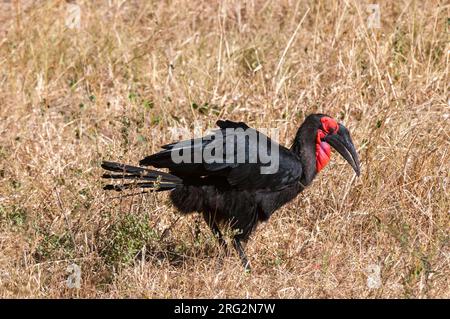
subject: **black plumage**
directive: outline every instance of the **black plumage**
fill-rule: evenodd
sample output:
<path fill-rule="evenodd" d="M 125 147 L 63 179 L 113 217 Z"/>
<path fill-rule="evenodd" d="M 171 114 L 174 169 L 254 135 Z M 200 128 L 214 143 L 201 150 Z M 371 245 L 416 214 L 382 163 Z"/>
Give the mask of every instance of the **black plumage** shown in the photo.
<path fill-rule="evenodd" d="M 106 170 L 114 172 L 104 174 L 103 178 L 132 180 L 126 183 L 105 185 L 105 189 L 122 190 L 134 187 L 148 188 L 158 191 L 171 190 L 170 198 L 176 208 L 182 213 L 186 214 L 194 212 L 202 213 L 205 220 L 222 245 L 226 245 L 219 228 L 221 224 L 227 223 L 235 232 L 233 243 L 244 265 L 248 268 L 248 261 L 240 242 L 246 241 L 259 222 L 268 220 L 275 211 L 296 197 L 304 188 L 310 184 L 320 169 L 317 162 L 321 145 L 328 144 L 333 146 L 351 165 L 359 176 L 359 160 L 347 129 L 328 116 L 321 114 L 313 114 L 308 116 L 298 130 L 292 145 L 289 149 L 276 143 L 257 131 L 250 128 L 243 122 L 218 121 L 219 130 L 203 138 L 178 142 L 162 146 L 162 151 L 146 157 L 139 162 L 140 166 L 152 166 L 156 168 L 167 168 L 170 173 L 111 162 L 103 162 L 102 167 Z M 261 168 L 268 165 L 258 156 L 250 160 L 252 155 L 262 144 L 250 139 L 240 140 L 236 136 L 236 131 L 244 131 L 257 134 L 258 138 L 266 138 L 268 154 L 272 154 L 275 146 L 278 151 L 279 166 L 277 170 L 270 174 L 261 174 Z M 191 163 L 178 163 L 173 160 L 173 152 L 189 154 L 192 162 L 196 153 L 201 155 L 208 147 L 217 146 L 222 143 L 224 155 L 228 160 L 220 163 L 203 160 Z M 236 155 L 239 150 L 245 154 L 245 162 L 239 162 Z M 230 158 L 229 153 L 224 153 L 232 142 L 234 158 Z"/>

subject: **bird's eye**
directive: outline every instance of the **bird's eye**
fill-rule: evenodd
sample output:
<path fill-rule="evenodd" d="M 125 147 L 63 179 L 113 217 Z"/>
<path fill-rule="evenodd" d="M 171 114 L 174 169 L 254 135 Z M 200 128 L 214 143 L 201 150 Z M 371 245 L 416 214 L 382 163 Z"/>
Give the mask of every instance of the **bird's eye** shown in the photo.
<path fill-rule="evenodd" d="M 322 129 L 329 134 L 334 134 L 336 133 L 338 129 L 338 126 L 337 121 L 329 117 L 323 117 L 322 119 L 321 117 Z"/>

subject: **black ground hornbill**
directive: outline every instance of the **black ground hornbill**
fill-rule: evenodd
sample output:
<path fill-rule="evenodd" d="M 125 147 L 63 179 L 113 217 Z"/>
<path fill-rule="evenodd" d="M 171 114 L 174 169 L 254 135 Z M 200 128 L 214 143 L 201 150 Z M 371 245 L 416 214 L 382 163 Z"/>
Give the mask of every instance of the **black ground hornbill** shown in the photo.
<path fill-rule="evenodd" d="M 167 168 L 169 173 L 133 166 L 106 161 L 102 163 L 102 168 L 115 173 L 105 173 L 103 178 L 120 179 L 122 183 L 106 185 L 103 189 L 119 191 L 135 187 L 146 188 L 156 191 L 171 191 L 170 198 L 176 208 L 183 214 L 194 212 L 202 213 L 204 218 L 221 245 L 227 246 L 218 226 L 228 222 L 233 231 L 233 244 L 246 268 L 250 265 L 241 245 L 241 241 L 246 241 L 259 222 L 267 220 L 276 210 L 296 197 L 304 188 L 310 184 L 316 175 L 330 161 L 330 144 L 350 164 L 359 177 L 360 171 L 359 160 L 348 130 L 329 116 L 322 114 L 313 114 L 308 116 L 298 130 L 292 145 L 289 149 L 276 143 L 261 133 L 248 127 L 244 122 L 217 121 L 219 128 L 207 137 L 178 142 L 162 146 L 162 151 L 140 160 L 140 166 L 152 166 L 158 168 Z M 260 156 L 252 157 L 252 153 L 258 153 L 260 147 L 269 148 L 268 154 L 278 156 L 278 167 L 274 172 L 263 173 L 262 168 L 267 166 L 267 162 L 263 162 Z M 207 161 L 202 155 L 194 161 L 195 154 L 203 154 L 212 144 L 217 147 L 213 153 L 223 152 L 223 161 Z M 255 132 L 264 139 L 253 140 L 246 138 L 239 140 L 237 136 L 238 132 Z M 174 160 L 174 154 L 188 154 L 187 161 Z M 239 151 L 244 151 L 244 162 L 236 157 Z"/>

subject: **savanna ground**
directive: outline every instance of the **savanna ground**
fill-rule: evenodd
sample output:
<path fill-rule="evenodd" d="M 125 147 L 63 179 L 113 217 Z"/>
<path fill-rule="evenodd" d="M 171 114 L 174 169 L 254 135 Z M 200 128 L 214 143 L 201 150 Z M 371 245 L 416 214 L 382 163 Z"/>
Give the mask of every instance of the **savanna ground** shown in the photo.
<path fill-rule="evenodd" d="M 79 27 L 68 18 L 68 4 L 63 1 L 1 1 L 0 7 L 0 297 L 269 297 L 292 298 L 341 297 L 450 298 L 450 287 L 449 100 L 449 3 L 444 1 L 379 1 L 380 21 L 377 29 L 376 13 L 371 13 L 365 1 L 179 1 L 76 1 L 82 12 Z M 192 129 L 194 122 L 211 129 L 218 118 L 245 121 L 254 127 L 272 127 L 280 129 L 280 143 L 289 144 L 306 114 L 322 111 L 344 122 L 351 132 L 361 158 L 363 174 L 358 179 L 343 159 L 336 155 L 308 189 L 259 227 L 245 248 L 253 266 L 251 274 L 244 273 L 236 255 L 226 258 L 222 268 L 218 267 L 219 250 L 215 239 L 198 216 L 178 218 L 165 193 L 121 198 L 102 190 L 100 162 L 105 159 L 134 163 L 171 140 L 170 127 Z M 68 288 L 67 281 L 72 263 L 81 267 L 80 288 Z"/>

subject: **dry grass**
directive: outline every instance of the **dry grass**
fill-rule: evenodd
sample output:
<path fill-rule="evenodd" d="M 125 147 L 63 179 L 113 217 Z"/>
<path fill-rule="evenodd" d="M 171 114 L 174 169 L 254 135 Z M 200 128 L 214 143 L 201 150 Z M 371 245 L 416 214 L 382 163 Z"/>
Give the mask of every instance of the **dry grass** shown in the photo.
<path fill-rule="evenodd" d="M 381 29 L 368 29 L 366 4 L 358 1 L 250 1 L 244 5 L 237 1 L 171 1 L 77 1 L 81 7 L 81 29 L 69 29 L 65 27 L 66 3 L 61 1 L 2 1 L 0 5 L 0 297 L 372 297 L 421 298 L 450 297 L 450 204 L 448 187 L 450 174 L 449 131 L 449 5 L 444 1 L 380 1 Z M 222 269 L 216 268 L 218 249 L 213 237 L 196 215 L 178 219 L 165 194 L 113 199 L 101 189 L 99 162 L 104 158 L 134 163 L 170 140 L 169 127 L 191 127 L 195 120 L 210 128 L 219 117 L 246 121 L 254 127 L 279 127 L 281 142 L 288 145 L 306 113 L 325 112 L 344 122 L 352 133 L 362 161 L 362 178 L 354 178 L 350 167 L 336 155 L 307 191 L 259 227 L 246 247 L 254 269 L 251 275 L 243 273 L 236 255 L 227 259 Z M 66 288 L 67 266 L 75 262 L 81 267 L 81 289 Z M 370 266 L 380 266 L 381 286 L 371 290 L 367 284 Z"/>

